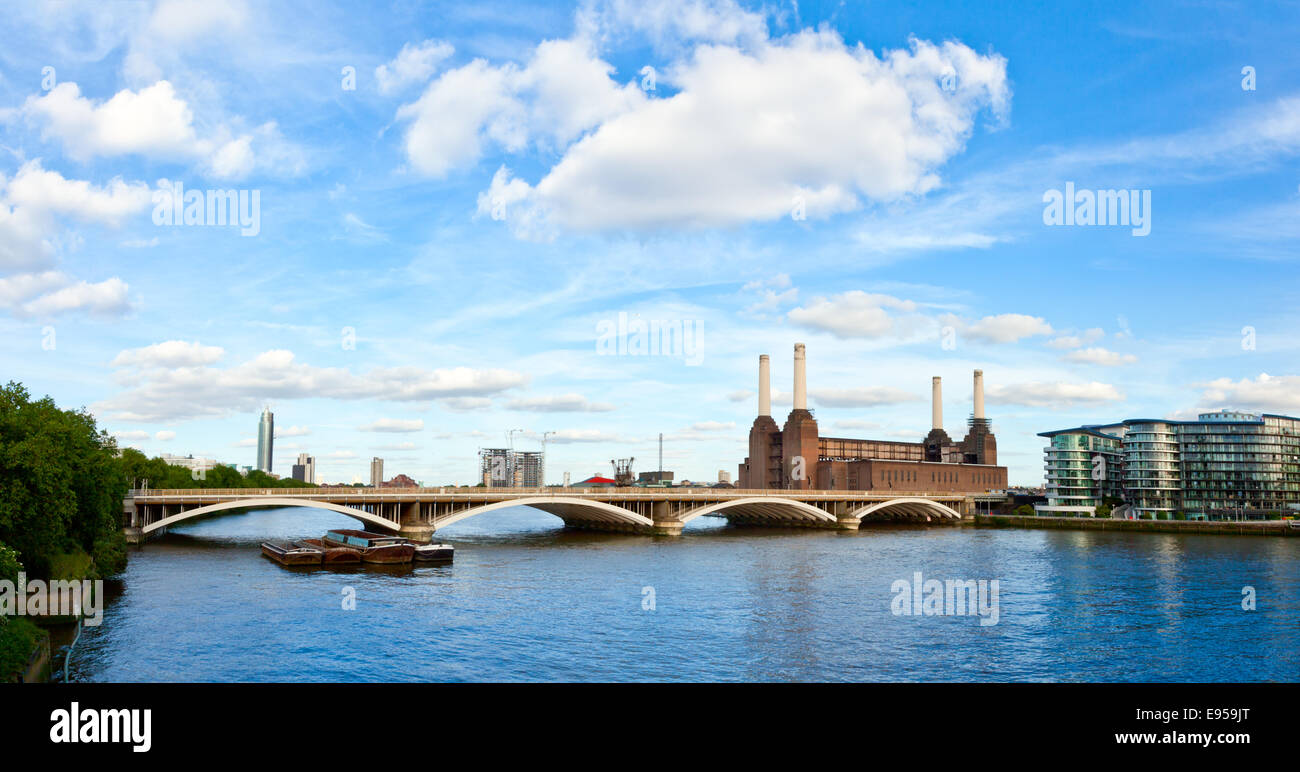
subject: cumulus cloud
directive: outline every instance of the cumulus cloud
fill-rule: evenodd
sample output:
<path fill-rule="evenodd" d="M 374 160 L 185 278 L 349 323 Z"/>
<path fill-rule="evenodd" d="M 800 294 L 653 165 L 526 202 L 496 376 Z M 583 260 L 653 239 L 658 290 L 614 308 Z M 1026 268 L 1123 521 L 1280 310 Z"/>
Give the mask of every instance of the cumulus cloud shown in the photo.
<path fill-rule="evenodd" d="M 154 435 L 156 440 L 161 441 L 169 441 L 175 439 L 176 435 L 176 431 L 166 430 L 160 430 Z"/>
<path fill-rule="evenodd" d="M 1099 347 L 1090 347 L 1069 352 L 1062 358 L 1071 362 L 1091 364 L 1106 366 L 1117 366 L 1134 363 L 1138 360 L 1134 354 L 1123 354 Z"/>
<path fill-rule="evenodd" d="M 409 433 L 423 431 L 424 423 L 422 419 L 399 419 L 381 418 L 373 422 L 358 427 L 358 431 L 394 433 Z"/>
<path fill-rule="evenodd" d="M 247 131 L 236 128 L 241 121 L 214 121 L 214 127 L 203 135 L 196 129 L 193 109 L 168 80 L 161 80 L 138 90 L 124 89 L 102 102 L 83 96 L 77 83 L 68 81 L 59 84 L 43 95 L 30 97 L 23 103 L 23 113 L 40 127 L 42 139 L 59 141 L 68 157 L 83 161 L 99 157 L 134 155 L 173 161 L 196 161 L 207 174 L 220 179 L 238 179 L 246 176 L 259 166 L 293 174 L 303 171 L 301 151 L 284 141 L 275 122 L 268 122 Z M 254 141 L 262 148 L 254 150 Z"/>
<path fill-rule="evenodd" d="M 208 365 L 148 369 L 132 365 L 118 371 L 119 379 L 129 382 L 132 387 L 91 407 L 97 414 L 118 421 L 150 422 L 224 416 L 234 412 L 253 412 L 267 399 L 327 398 L 353 401 L 363 399 L 403 402 L 495 394 L 528 384 L 526 375 L 505 369 L 474 369 L 463 367 L 430 370 L 412 366 L 373 369 L 359 374 L 344 368 L 320 368 L 296 361 L 293 352 L 273 349 L 228 369 Z"/>
<path fill-rule="evenodd" d="M 537 45 L 529 62 L 521 67 L 511 63 L 494 66 L 481 58 L 444 73 L 431 83 L 417 100 L 398 108 L 397 119 L 408 123 L 403 141 L 407 157 L 416 170 L 431 177 L 442 177 L 454 169 L 470 166 L 482 156 L 486 144 L 492 143 L 509 152 L 517 152 L 533 144 L 546 148 L 562 147 L 602 121 L 646 100 L 636 84 L 618 84 L 612 80 L 613 66 L 600 59 L 586 40 L 549 40 Z M 508 190 L 509 182 L 502 179 L 497 187 Z"/>
<path fill-rule="evenodd" d="M 992 386 L 987 389 L 987 400 L 993 404 L 1009 404 L 1033 407 L 1057 408 L 1079 405 L 1092 405 L 1123 400 L 1125 396 L 1112 385 L 1093 381 L 1084 383 L 1050 382 L 1034 382 Z"/>
<path fill-rule="evenodd" d="M 1293 375 L 1271 376 L 1265 372 L 1253 379 L 1247 377 L 1237 381 L 1227 378 L 1220 378 L 1206 384 L 1201 399 L 1203 405 L 1217 407 L 1227 406 L 1238 409 L 1280 413 L 1294 415 L 1300 411 L 1300 376 Z"/>
<path fill-rule="evenodd" d="M 730 392 L 726 396 L 728 401 L 737 403 L 747 401 L 751 399 L 755 396 L 755 392 L 747 390 L 738 390 Z"/>
<path fill-rule="evenodd" d="M 804 327 L 829 332 L 840 338 L 877 338 L 889 332 L 895 326 L 889 310 L 913 312 L 917 309 L 916 303 L 887 295 L 868 293 L 856 290 L 828 298 L 819 296 L 806 306 L 793 309 L 787 314 L 790 321 Z"/>
<path fill-rule="evenodd" d="M 160 368 L 171 368 L 200 366 L 217 362 L 224 354 L 224 349 L 216 346 L 205 346 L 197 341 L 191 342 L 179 340 L 171 340 L 139 348 L 123 350 L 110 363 L 111 367 Z"/>
<path fill-rule="evenodd" d="M 375 77 L 381 94 L 388 94 L 413 84 L 426 82 L 436 70 L 439 64 L 454 53 L 454 48 L 449 43 L 433 40 L 427 40 L 417 44 L 406 43 L 393 60 L 376 68 Z"/>
<path fill-rule="evenodd" d="M 1002 116 L 1010 101 L 1003 57 L 980 55 L 960 43 L 912 41 L 909 49 L 889 51 L 880 57 L 860 46 L 848 46 L 834 31 L 823 29 L 765 41 L 747 50 L 731 45 L 701 45 L 664 75 L 678 90 L 663 98 L 643 98 L 629 91 L 620 99 L 603 100 L 605 117 L 534 185 L 499 173 L 479 199 L 480 214 L 510 198 L 516 202 L 503 213 L 521 237 L 546 237 L 553 229 L 598 230 L 615 228 L 712 227 L 782 218 L 798 207 L 808 218 L 823 218 L 860 207 L 863 200 L 886 202 L 925 193 L 939 185 L 938 168 L 962 149 L 978 115 L 985 107 Z M 524 146 L 523 131 L 501 146 L 510 153 Z M 587 112 L 594 120 L 603 110 Z"/>
<path fill-rule="evenodd" d="M 974 340 L 992 343 L 1013 343 L 1027 337 L 1052 334 L 1052 327 L 1043 318 L 1013 313 L 1007 313 L 984 317 L 972 323 L 967 323 L 955 317 L 949 317 L 944 320 L 951 324 L 966 337 Z"/>
<path fill-rule="evenodd" d="M 614 410 L 615 406 L 608 403 L 592 402 L 582 395 L 576 393 L 517 399 L 510 401 L 507 405 L 508 409 L 532 412 L 606 412 Z"/>

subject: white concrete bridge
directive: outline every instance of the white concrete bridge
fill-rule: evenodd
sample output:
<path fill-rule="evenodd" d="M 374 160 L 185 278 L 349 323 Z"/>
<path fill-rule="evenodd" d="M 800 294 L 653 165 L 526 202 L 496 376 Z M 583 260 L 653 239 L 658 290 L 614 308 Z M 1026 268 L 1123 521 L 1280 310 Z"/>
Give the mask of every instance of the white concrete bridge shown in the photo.
<path fill-rule="evenodd" d="M 756 490 L 751 489 L 629 488 L 300 488 L 278 489 L 179 489 L 134 491 L 124 500 L 124 524 L 129 542 L 138 543 L 174 524 L 228 510 L 277 507 L 305 507 L 335 511 L 357 519 L 368 529 L 400 534 L 419 541 L 428 541 L 435 531 L 471 517 L 508 507 L 527 506 L 555 515 L 571 527 L 671 535 L 678 535 L 687 522 L 704 515 L 720 516 L 740 524 L 857 529 L 864 520 L 939 521 L 956 522 L 975 513 L 975 501 L 987 498 L 953 493 Z"/>

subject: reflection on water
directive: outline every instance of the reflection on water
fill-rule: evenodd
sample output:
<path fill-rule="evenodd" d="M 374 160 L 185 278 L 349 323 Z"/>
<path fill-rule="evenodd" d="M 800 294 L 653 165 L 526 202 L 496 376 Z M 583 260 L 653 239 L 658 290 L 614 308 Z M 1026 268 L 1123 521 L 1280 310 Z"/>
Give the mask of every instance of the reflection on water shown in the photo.
<path fill-rule="evenodd" d="M 286 569 L 259 554 L 262 539 L 314 536 L 352 522 L 336 513 L 294 508 L 224 516 L 191 523 L 134 552 L 121 584 L 109 589 L 103 625 L 84 632 L 72 663 L 73 679 L 117 681 L 740 681 L 767 680 L 864 681 L 1295 681 L 1300 673 L 1300 540 L 1288 539 L 880 525 L 854 532 L 738 528 L 709 517 L 691 523 L 680 538 L 565 531 L 550 515 L 524 508 L 485 514 L 438 533 L 457 547 L 455 564 Z M 983 627 L 971 616 L 894 616 L 891 583 L 920 571 L 926 578 L 1000 581 L 1000 622 Z M 1241 591 L 1248 584 L 1257 590 L 1258 610 L 1242 611 Z"/>

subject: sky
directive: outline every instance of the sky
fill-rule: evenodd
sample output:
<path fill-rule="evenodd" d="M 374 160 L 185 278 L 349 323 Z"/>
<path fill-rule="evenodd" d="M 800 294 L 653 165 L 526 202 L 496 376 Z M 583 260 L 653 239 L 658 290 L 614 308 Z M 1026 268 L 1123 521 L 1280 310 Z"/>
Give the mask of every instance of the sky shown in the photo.
<path fill-rule="evenodd" d="M 1300 415 L 1297 261 L 1300 244 L 1300 9 L 1293 3 L 1022 4 L 589 0 L 581 3 L 160 2 L 34 2 L 12 6 L 0 23 L 0 375 L 66 407 L 86 407 L 123 446 L 253 466 L 259 413 L 269 404 L 277 426 L 273 471 L 286 475 L 298 452 L 314 454 L 322 481 L 368 480 L 369 458 L 429 485 L 476 483 L 478 448 L 548 449 L 547 482 L 611 472 L 610 459 L 635 457 L 635 471 L 655 470 L 661 432 L 665 468 L 695 481 L 737 471 L 757 407 L 757 356 L 770 354 L 777 423 L 791 406 L 792 345 L 807 344 L 809 397 L 823 435 L 920 441 L 930 427 L 930 377 L 943 377 L 946 431 L 960 439 L 972 407 L 971 370 L 985 371 L 988 413 L 1011 484 L 1042 484 L 1042 431 L 1140 417 L 1186 418 L 1224 408 Z M 650 326 L 683 332 L 648 341 Z"/>

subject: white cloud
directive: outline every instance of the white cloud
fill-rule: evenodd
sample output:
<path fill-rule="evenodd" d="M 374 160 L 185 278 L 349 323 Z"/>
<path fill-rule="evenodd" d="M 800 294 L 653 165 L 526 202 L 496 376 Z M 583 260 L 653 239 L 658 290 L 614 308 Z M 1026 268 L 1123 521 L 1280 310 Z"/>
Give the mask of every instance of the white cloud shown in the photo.
<path fill-rule="evenodd" d="M 142 430 L 131 430 L 129 431 L 123 431 L 113 432 L 113 435 L 120 440 L 137 441 L 145 440 L 149 439 L 151 435 L 147 432 Z"/>
<path fill-rule="evenodd" d="M 1007 313 L 991 316 L 987 316 L 969 324 L 950 316 L 946 321 L 952 323 L 969 339 L 993 343 L 1013 343 L 1027 337 L 1052 334 L 1052 328 L 1043 318 L 1020 314 Z"/>
<path fill-rule="evenodd" d="M 424 430 L 424 423 L 422 419 L 399 419 L 381 418 L 371 423 L 358 427 L 358 431 L 396 433 L 405 433 L 418 432 Z"/>
<path fill-rule="evenodd" d="M 178 340 L 170 340 L 135 349 L 122 350 L 109 364 L 115 368 L 132 367 L 142 369 L 192 367 L 211 364 L 221 359 L 225 352 L 221 347 L 202 345 L 199 341 L 190 342 Z"/>
<path fill-rule="evenodd" d="M 742 402 L 750 400 L 755 396 L 755 392 L 747 390 L 738 390 L 730 392 L 726 396 L 727 400 L 731 402 Z"/>
<path fill-rule="evenodd" d="M 909 392 L 890 387 L 875 386 L 840 389 L 813 390 L 810 395 L 819 406 L 832 407 L 864 407 L 897 404 L 905 402 L 918 401 L 922 398 Z"/>
<path fill-rule="evenodd" d="M 76 82 L 59 83 L 45 95 L 28 97 L 23 106 L 23 113 L 40 126 L 42 139 L 59 141 L 67 156 L 84 162 L 98 156 L 109 157 L 133 154 L 170 161 L 199 161 L 207 174 L 224 179 L 237 179 L 247 176 L 258 165 L 292 174 L 300 173 L 304 166 L 301 151 L 283 140 L 274 121 L 265 123 L 250 131 L 239 131 L 234 127 L 243 121 L 211 121 L 213 128 L 203 136 L 196 130 L 193 109 L 168 80 L 160 80 L 137 91 L 123 89 L 102 103 L 82 95 Z M 254 140 L 262 151 L 253 149 Z"/>
<path fill-rule="evenodd" d="M 694 431 L 711 432 L 733 430 L 735 427 L 735 422 L 705 421 L 693 423 L 689 428 Z"/>
<path fill-rule="evenodd" d="M 987 389 L 987 400 L 994 404 L 1011 404 L 1032 407 L 1058 408 L 1079 405 L 1092 405 L 1123 400 L 1124 396 L 1112 385 L 1093 381 L 1088 383 L 1038 382 L 992 386 Z"/>
<path fill-rule="evenodd" d="M 176 432 L 169 430 L 160 430 L 155 435 L 155 439 L 159 441 L 170 441 L 176 438 Z"/>
<path fill-rule="evenodd" d="M 981 56 L 956 41 L 937 45 L 913 39 L 910 50 L 889 51 L 881 59 L 865 48 L 847 46 L 834 31 L 806 31 L 756 46 L 752 52 L 726 45 L 702 46 L 666 75 L 679 90 L 665 98 L 633 99 L 568 151 L 506 216 L 521 236 L 544 236 L 554 226 L 585 231 L 611 228 L 712 227 L 788 217 L 799 199 L 808 218 L 823 218 L 859 207 L 862 199 L 891 201 L 927 192 L 939 184 L 937 168 L 962 149 L 980 110 L 988 106 L 1001 116 L 1010 100 L 1003 57 Z M 498 175 L 479 201 L 479 213 L 487 213 L 516 180 Z M 948 73 L 954 74 L 955 89 L 945 92 L 939 82 Z"/>
<path fill-rule="evenodd" d="M 311 428 L 296 425 L 277 429 L 275 433 L 276 438 L 286 437 L 305 436 L 311 434 Z"/>
<path fill-rule="evenodd" d="M 454 47 L 444 41 L 428 40 L 418 44 L 407 43 L 393 60 L 376 68 L 375 77 L 381 94 L 388 94 L 413 84 L 426 82 L 436 70 L 439 64 L 454 53 Z"/>
<path fill-rule="evenodd" d="M 1236 382 L 1227 378 L 1220 378 L 1206 384 L 1201 400 L 1203 405 L 1215 407 L 1231 407 L 1237 409 L 1279 413 L 1293 415 L 1300 411 L 1300 376 L 1293 375 L 1271 376 L 1262 372 L 1256 379 L 1244 378 Z"/>
<path fill-rule="evenodd" d="M 1063 357 L 1067 361 L 1100 365 L 1105 366 L 1116 366 L 1135 363 L 1138 358 L 1133 354 L 1122 354 L 1099 347 L 1091 347 L 1070 352 Z"/>
<path fill-rule="evenodd" d="M 360 374 L 344 368 L 320 368 L 295 361 L 292 351 L 272 349 L 234 367 L 188 366 L 142 370 L 130 366 L 118 376 L 129 376 L 133 387 L 93 406 L 94 411 L 118 421 L 167 421 L 227 415 L 232 412 L 254 412 L 267 399 L 325 398 L 353 401 L 363 399 L 404 402 L 494 394 L 528 384 L 528 378 L 521 373 L 502 369 L 474 369 L 463 367 L 429 370 L 417 367 L 376 368 Z"/>
<path fill-rule="evenodd" d="M 495 66 L 480 58 L 444 73 L 428 86 L 420 98 L 397 109 L 397 120 L 409 122 L 404 139 L 406 154 L 416 171 L 438 178 L 454 169 L 468 167 L 478 160 L 489 141 L 509 152 L 518 152 L 533 142 L 544 148 L 562 147 L 606 119 L 646 100 L 635 84 L 618 85 L 611 78 L 613 67 L 596 56 L 589 43 L 581 40 L 547 40 L 537 46 L 524 68 L 511 63 Z M 507 179 L 498 182 L 495 198 L 510 188 Z"/>
<path fill-rule="evenodd" d="M 575 393 L 567 394 L 517 399 L 510 401 L 507 405 L 508 409 L 533 412 L 606 412 L 614 410 L 615 406 L 608 403 L 592 402 L 582 395 Z"/>
<path fill-rule="evenodd" d="M 887 295 L 868 293 L 856 290 L 827 298 L 818 296 L 807 306 L 793 309 L 787 314 L 791 322 L 809 328 L 829 332 L 840 338 L 872 338 L 881 337 L 892 329 L 894 324 L 888 309 L 912 312 L 917 308 L 915 303 Z"/>
<path fill-rule="evenodd" d="M 464 412 L 476 410 L 482 410 L 491 407 L 492 403 L 491 399 L 483 397 L 452 397 L 439 400 L 439 404 L 455 412 Z"/>
<path fill-rule="evenodd" d="M 76 310 L 104 316 L 117 316 L 132 310 L 128 298 L 128 285 L 120 279 L 115 277 L 96 283 L 83 281 L 72 283 L 23 303 L 18 310 L 21 315 L 41 317 L 49 317 Z"/>

